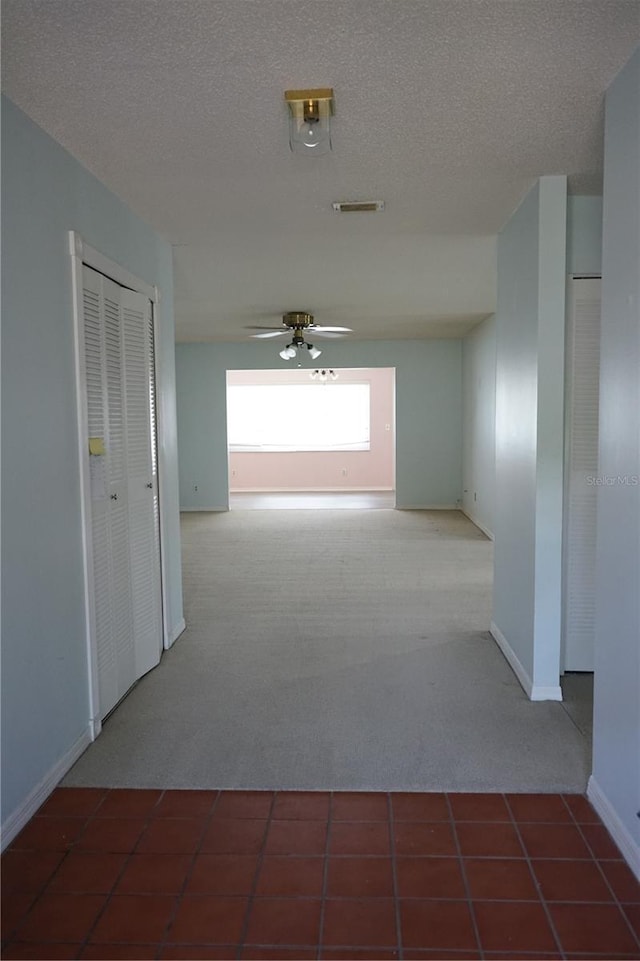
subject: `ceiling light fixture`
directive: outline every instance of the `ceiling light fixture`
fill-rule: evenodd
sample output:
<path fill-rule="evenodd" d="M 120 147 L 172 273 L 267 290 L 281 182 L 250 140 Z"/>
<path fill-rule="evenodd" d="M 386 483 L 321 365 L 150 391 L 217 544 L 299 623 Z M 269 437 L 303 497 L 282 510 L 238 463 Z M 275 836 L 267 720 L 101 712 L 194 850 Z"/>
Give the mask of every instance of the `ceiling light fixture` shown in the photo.
<path fill-rule="evenodd" d="M 284 96 L 289 109 L 289 139 L 290 147 L 293 152 L 316 156 L 324 154 L 331 150 L 331 117 L 334 113 L 333 88 L 317 88 L 305 90 L 286 90 Z"/>
<path fill-rule="evenodd" d="M 297 352 L 293 345 L 289 345 L 279 352 L 280 357 L 285 360 L 293 359 L 296 355 Z"/>
<path fill-rule="evenodd" d="M 289 344 L 279 352 L 279 356 L 284 360 L 289 360 L 293 359 L 297 356 L 298 350 L 307 349 L 312 359 L 316 359 L 321 355 L 322 351 L 311 344 L 305 342 L 303 334 L 303 328 L 295 327 L 291 343 Z"/>
<path fill-rule="evenodd" d="M 338 373 L 332 369 L 316 369 L 310 373 L 310 378 L 313 380 L 317 380 L 321 383 L 327 383 L 328 380 L 334 380 L 338 379 Z"/>

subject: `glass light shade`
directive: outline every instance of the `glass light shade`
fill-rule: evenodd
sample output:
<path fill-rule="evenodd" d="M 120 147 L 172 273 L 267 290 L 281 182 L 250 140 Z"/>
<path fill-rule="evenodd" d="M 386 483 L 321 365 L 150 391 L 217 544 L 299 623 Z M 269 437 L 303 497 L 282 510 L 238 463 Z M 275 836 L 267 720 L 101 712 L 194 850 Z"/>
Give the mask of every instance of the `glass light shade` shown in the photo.
<path fill-rule="evenodd" d="M 289 143 L 292 151 L 309 155 L 321 155 L 331 150 L 331 116 L 334 112 L 333 88 L 314 88 L 310 89 L 285 90 L 285 98 L 289 111 Z"/>
<path fill-rule="evenodd" d="M 293 152 L 319 156 L 328 153 L 331 149 L 330 117 L 327 113 L 325 116 L 321 115 L 317 118 L 290 116 L 289 131 L 290 148 Z"/>
<path fill-rule="evenodd" d="M 309 345 L 309 353 L 312 359 L 314 359 L 314 360 L 321 355 L 322 351 L 312 345 Z"/>
<path fill-rule="evenodd" d="M 334 381 L 338 378 L 338 374 L 332 369 L 316 369 L 310 373 L 310 378 L 313 380 L 319 380 L 319 382 L 323 384 L 327 383 L 329 379 Z"/>
<path fill-rule="evenodd" d="M 284 360 L 293 359 L 296 355 L 296 349 L 289 345 L 279 352 L 279 356 Z"/>

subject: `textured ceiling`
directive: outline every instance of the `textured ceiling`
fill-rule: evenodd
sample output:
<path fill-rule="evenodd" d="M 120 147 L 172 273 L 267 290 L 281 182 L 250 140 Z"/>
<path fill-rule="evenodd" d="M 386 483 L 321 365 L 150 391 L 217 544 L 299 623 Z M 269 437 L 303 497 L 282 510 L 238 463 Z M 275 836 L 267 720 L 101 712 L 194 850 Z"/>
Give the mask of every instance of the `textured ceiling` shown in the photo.
<path fill-rule="evenodd" d="M 3 83 L 6 94 L 174 245 L 177 339 L 182 340 L 243 340 L 249 335 L 242 325 L 277 320 L 282 312 L 293 309 L 313 311 L 317 322 L 354 326 L 354 337 L 458 336 L 495 308 L 495 236 L 537 176 L 567 173 L 573 192 L 598 193 L 601 185 L 603 92 L 640 41 L 640 2 L 632 0 L 2 0 Z M 333 86 L 336 100 L 332 153 L 314 159 L 289 152 L 285 88 Z M 387 209 L 380 214 L 335 214 L 332 200 L 383 199 Z"/>

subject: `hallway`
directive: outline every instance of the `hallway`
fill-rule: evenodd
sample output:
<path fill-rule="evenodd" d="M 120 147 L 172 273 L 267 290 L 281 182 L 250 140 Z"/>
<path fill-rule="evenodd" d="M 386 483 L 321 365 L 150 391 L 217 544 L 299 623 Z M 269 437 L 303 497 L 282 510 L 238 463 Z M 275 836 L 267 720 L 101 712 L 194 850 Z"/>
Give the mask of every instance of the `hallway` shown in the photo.
<path fill-rule="evenodd" d="M 182 515 L 186 632 L 108 719 L 101 734 L 64 779 L 67 786 L 298 790 L 557 791 L 584 792 L 590 759 L 589 708 L 581 702 L 581 684 L 566 703 L 529 701 L 487 630 L 491 607 L 492 543 L 458 511 L 328 510 L 258 510 Z"/>
<path fill-rule="evenodd" d="M 184 515 L 183 528 L 188 631 L 108 718 L 102 733 L 2 856 L 3 958 L 108 959 L 358 959 L 362 961 L 565 959 L 640 958 L 640 887 L 584 794 L 590 747 L 590 690 L 583 677 L 567 677 L 565 703 L 530 703 L 485 628 L 490 606 L 492 544 L 459 512 L 282 509 Z"/>

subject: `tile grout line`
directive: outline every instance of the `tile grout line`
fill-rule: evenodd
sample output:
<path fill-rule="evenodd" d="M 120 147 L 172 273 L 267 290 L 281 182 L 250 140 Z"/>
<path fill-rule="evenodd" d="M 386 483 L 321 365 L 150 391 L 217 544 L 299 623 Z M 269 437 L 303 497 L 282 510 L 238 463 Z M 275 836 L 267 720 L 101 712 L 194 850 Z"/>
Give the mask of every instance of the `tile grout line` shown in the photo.
<path fill-rule="evenodd" d="M 93 922 L 87 930 L 84 938 L 80 944 L 78 955 L 81 955 L 88 946 L 91 935 L 101 920 L 110 904 L 116 888 L 127 868 L 133 854 L 143 835 L 153 819 L 153 809 L 157 807 L 165 793 L 165 789 L 160 789 L 160 794 L 153 806 L 147 813 L 144 825 L 129 851 L 121 852 L 98 852 L 102 853 L 124 853 L 125 857 L 121 870 L 106 896 L 104 903 Z M 120 790 L 116 788 L 109 788 L 93 814 L 88 820 L 82 835 L 74 841 L 74 846 L 84 834 L 89 824 L 98 819 L 98 812 L 105 803 L 110 792 Z"/>
<path fill-rule="evenodd" d="M 393 895 L 333 895 L 327 899 L 339 902 L 359 902 L 363 900 L 375 902 L 385 902 L 393 899 Z M 318 895 L 278 894 L 260 895 L 259 900 L 267 902 L 281 899 L 305 902 L 316 902 L 320 900 Z M 446 903 L 458 903 L 467 899 L 463 897 L 444 897 L 436 894 L 431 896 L 413 895 L 401 897 L 401 901 L 436 901 Z M 491 904 L 523 904 L 532 903 L 533 898 L 511 898 L 482 896 L 476 900 Z M 589 900 L 561 899 L 552 903 L 588 906 L 610 904 L 610 900 Z M 199 891 L 190 896 L 195 898 L 208 897 L 224 897 L 234 900 L 240 900 L 249 896 L 241 894 L 209 893 L 205 891 Z M 129 896 L 142 899 L 171 896 L 171 893 L 147 891 L 116 896 Z M 87 892 L 81 891 L 68 891 L 59 893 L 71 897 L 87 896 Z M 157 855 L 161 857 L 191 857 L 170 852 L 166 855 Z M 309 859 L 324 860 L 322 856 L 309 855 Z M 640 902 L 621 902 L 633 907 Z M 91 896 L 100 896 L 100 892 L 88 892 Z M 377 945 L 379 949 L 389 949 L 388 945 Z M 435 860 L 442 860 L 438 854 L 430 857 Z M 287 860 L 288 855 L 274 855 Z M 458 948 L 441 949 L 444 950 L 465 950 Z M 499 854 L 494 860 L 504 860 Z M 556 864 L 556 859 L 547 859 L 552 863 Z M 417 859 L 412 855 L 408 855 L 411 860 Z M 378 856 L 386 861 L 391 859 Z M 451 861 L 459 859 L 451 857 Z M 471 859 L 477 860 L 472 854 Z M 359 854 L 353 856 L 359 859 Z M 520 861 L 527 860 L 521 857 Z M 241 857 L 250 855 L 237 855 Z M 208 852 L 202 852 L 205 856 Z M 229 855 L 232 859 L 235 855 Z"/>
<path fill-rule="evenodd" d="M 619 900 L 613 887 L 610 883 L 602 867 L 600 858 L 596 856 L 592 846 L 582 828 L 582 824 L 577 819 L 565 799 L 564 795 L 561 795 L 563 802 L 569 811 L 569 813 L 585 844 L 590 852 L 599 872 L 612 896 L 613 900 L 631 933 L 640 948 L 640 935 L 637 934 L 626 913 L 623 907 L 623 903 Z"/>
<path fill-rule="evenodd" d="M 447 807 L 455 845 L 457 853 L 457 858 L 463 881 L 467 901 L 473 926 L 473 928 L 481 961 L 485 958 L 484 949 L 480 935 L 474 905 L 472 898 L 461 847 L 458 835 L 456 822 L 448 791 L 444 795 Z"/>
<path fill-rule="evenodd" d="M 109 891 L 105 893 L 105 901 L 93 922 L 86 931 L 84 938 L 80 940 L 78 954 L 80 955 L 88 945 L 90 936 L 105 912 L 111 900 L 114 891 L 129 863 L 133 850 L 120 852 L 111 852 L 103 851 L 97 852 L 87 851 L 88 856 L 95 853 L 121 853 L 125 855 L 121 869 Z M 87 830 L 89 825 L 98 819 L 98 812 L 105 802 L 111 791 L 118 789 L 107 788 L 104 795 L 91 815 L 86 818 L 84 827 L 78 836 L 66 851 L 65 856 L 55 873 L 56 873 L 72 852 L 77 853 L 85 853 L 81 851 L 73 851 Z M 134 843 L 134 849 L 151 820 L 151 814 L 149 813 L 140 834 Z M 39 897 L 44 893 L 44 889 L 40 893 Z M 161 789 L 160 797 L 164 793 Z M 50 877 L 47 888 L 52 879 Z M 76 891 L 73 896 L 78 896 Z"/>
<path fill-rule="evenodd" d="M 157 807 L 166 793 L 166 789 L 160 788 L 160 795 L 153 806 L 147 813 L 144 826 L 132 846 L 130 851 L 124 851 L 125 859 L 118 875 L 106 897 L 101 909 L 86 934 L 78 952 L 79 957 L 89 945 L 89 939 L 104 916 L 105 912 L 110 904 L 116 887 L 120 882 L 143 835 L 153 820 L 153 810 Z M 108 788 L 107 792 L 93 814 L 92 820 L 96 820 L 100 809 L 105 803 L 110 792 L 121 790 L 121 788 Z M 107 853 L 121 853 L 119 852 L 103 852 Z"/>
<path fill-rule="evenodd" d="M 320 909 L 320 915 L 318 933 L 318 941 L 316 949 L 316 957 L 319 961 L 322 955 L 326 904 L 330 858 L 330 850 L 331 832 L 333 821 L 333 813 L 334 791 L 329 791 L 329 809 L 326 822 L 327 830 L 325 842 L 325 847 Z"/>
<path fill-rule="evenodd" d="M 185 873 L 180 890 L 175 897 L 175 903 L 165 927 L 163 935 L 158 943 L 156 958 L 159 958 L 167 943 L 167 937 L 175 920 L 178 911 L 180 906 L 189 880 L 192 874 L 198 856 L 201 852 L 202 844 L 207 830 L 214 816 L 221 795 L 221 791 L 212 791 L 213 796 L 210 812 L 205 818 L 205 822 L 196 848 L 191 857 L 191 861 Z"/>
<path fill-rule="evenodd" d="M 544 897 L 533 866 L 531 858 L 522 836 L 517 819 L 516 819 L 510 804 L 508 794 L 504 794 L 504 799 L 520 844 L 524 853 L 524 858 L 534 882 L 539 899 L 548 922 L 561 957 L 565 959 L 567 954 L 564 949 L 545 897 Z M 537 823 L 556 823 L 554 822 L 534 822 Z"/>
<path fill-rule="evenodd" d="M 389 833 L 394 904 L 395 909 L 396 933 L 398 956 L 399 961 L 403 961 L 404 955 L 404 950 L 402 936 L 402 925 L 400 896 L 397 873 L 395 834 L 395 822 L 393 808 L 393 798 L 391 792 L 387 792 L 387 802 Z"/>
<path fill-rule="evenodd" d="M 275 789 L 272 793 L 271 802 L 266 820 L 264 834 L 258 855 L 255 868 L 253 880 L 247 898 L 247 905 L 236 948 L 235 956 L 237 961 L 241 958 L 249 926 L 250 919 L 253 908 L 253 903 L 264 858 L 265 850 L 271 827 L 276 800 L 279 792 Z"/>
<path fill-rule="evenodd" d="M 51 853 L 61 853 L 62 857 L 59 863 L 48 878 L 32 896 L 29 906 L 7 936 L 2 938 L 2 944 L 6 946 L 16 939 L 15 936 L 26 921 L 37 903 L 44 894 L 64 863 L 66 862 L 75 846 L 86 831 L 88 825 L 96 816 L 98 810 L 103 803 L 110 789 L 106 788 L 104 794 L 91 814 L 77 817 L 84 820 L 84 825 L 75 839 L 62 851 Z M 74 817 L 70 815 L 39 815 L 37 811 L 27 824 L 31 824 L 36 817 Z M 20 836 L 20 833 L 7 850 L 30 850 L 13 847 Z M 86 942 L 81 942 L 79 951 L 84 948 Z M 32 849 L 37 852 L 42 849 Z M 54 790 L 61 790 L 59 786 Z"/>

